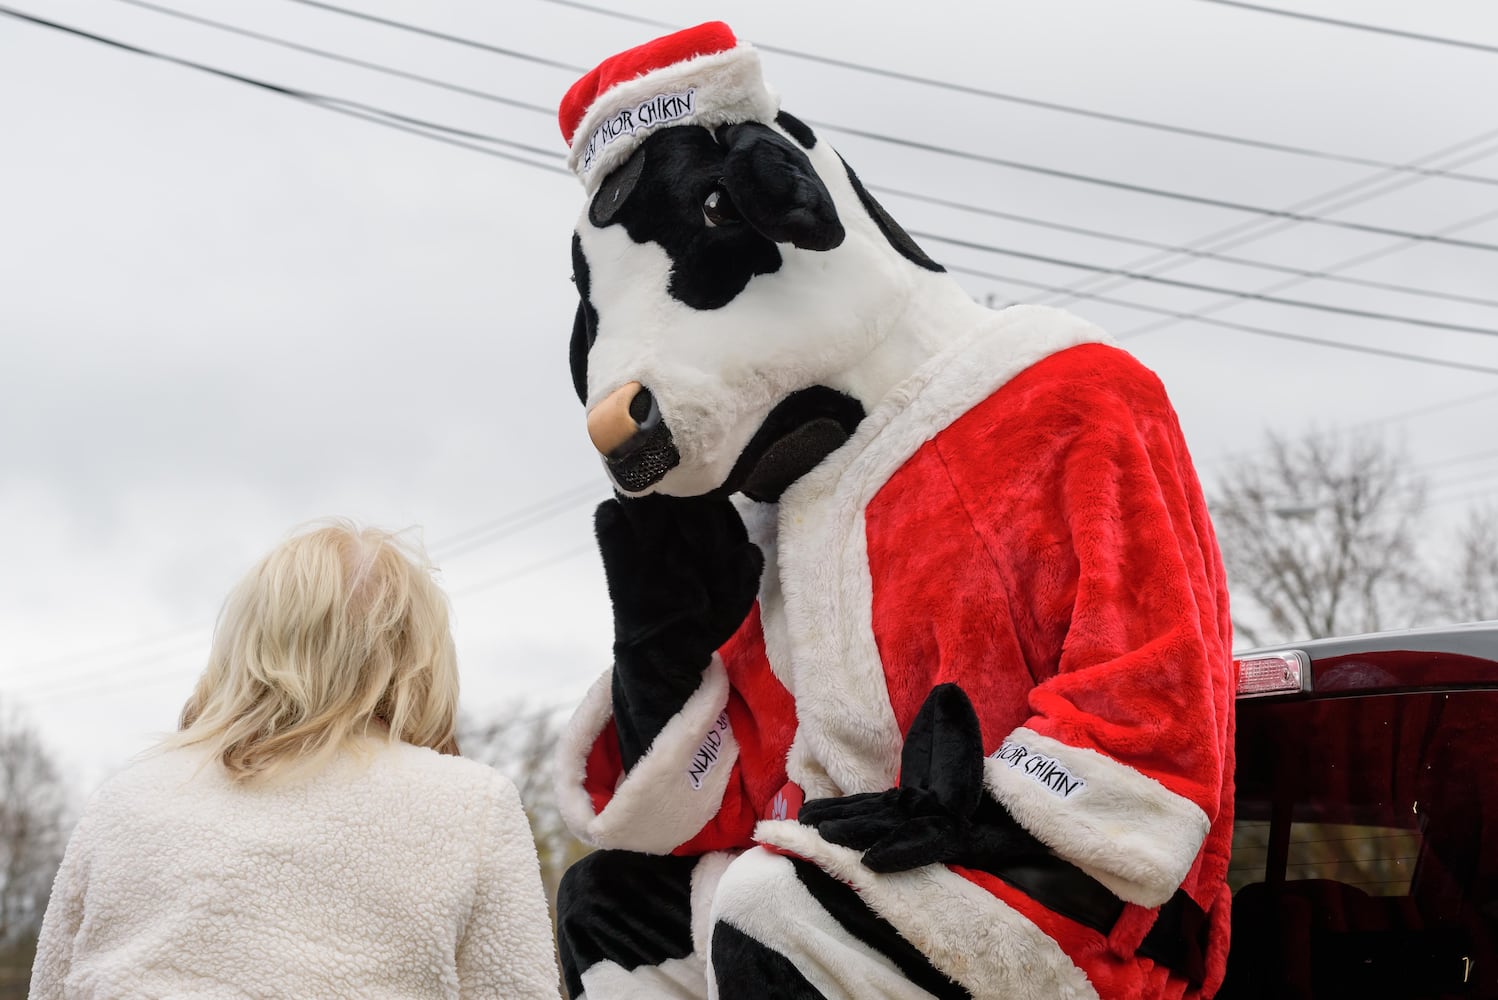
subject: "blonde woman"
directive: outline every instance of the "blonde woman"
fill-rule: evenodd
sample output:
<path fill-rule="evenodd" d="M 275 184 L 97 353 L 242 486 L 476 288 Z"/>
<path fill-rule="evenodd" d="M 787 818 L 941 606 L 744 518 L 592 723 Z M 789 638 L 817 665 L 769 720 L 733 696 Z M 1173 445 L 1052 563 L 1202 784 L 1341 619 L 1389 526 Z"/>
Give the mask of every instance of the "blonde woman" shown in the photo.
<path fill-rule="evenodd" d="M 458 685 L 446 600 L 420 555 L 391 533 L 334 522 L 291 537 L 262 560 L 231 593 L 220 617 L 207 668 L 183 710 L 180 731 L 97 791 L 72 837 L 45 916 L 31 981 L 31 998 L 251 997 L 256 998 L 556 998 L 559 978 L 534 844 L 514 786 L 490 768 L 457 757 L 453 739 Z"/>

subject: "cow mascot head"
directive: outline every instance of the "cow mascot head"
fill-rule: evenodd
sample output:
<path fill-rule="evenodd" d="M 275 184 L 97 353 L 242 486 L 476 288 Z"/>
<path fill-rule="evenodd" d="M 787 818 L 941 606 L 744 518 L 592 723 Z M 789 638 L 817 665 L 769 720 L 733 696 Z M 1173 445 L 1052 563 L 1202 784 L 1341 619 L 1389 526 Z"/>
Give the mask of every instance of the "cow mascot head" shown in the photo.
<path fill-rule="evenodd" d="M 1155 378 L 1083 320 L 1052 309 L 983 309 L 881 209 L 846 163 L 764 85 L 756 52 L 714 21 L 608 58 L 566 93 L 559 119 L 587 197 L 571 243 L 578 303 L 569 360 L 589 435 L 616 493 L 594 516 L 615 618 L 614 663 L 579 706 L 562 749 L 558 796 L 568 825 L 597 851 L 569 870 L 559 897 L 559 939 L 572 996 L 715 996 L 1077 996 L 1190 996 L 1216 987 L 1226 951 L 1221 865 L 1230 828 L 1231 661 L 1220 561 L 1174 415 Z"/>
<path fill-rule="evenodd" d="M 605 62 L 572 88 L 562 108 L 562 124 L 589 198 L 573 239 L 574 276 L 581 296 L 571 343 L 572 378 L 588 410 L 588 430 L 616 487 L 627 496 L 732 494 L 771 501 L 846 439 L 865 414 L 926 357 L 983 313 L 875 202 L 840 156 L 801 122 L 782 111 L 760 77 L 758 55 L 722 24 L 708 24 Z"/>

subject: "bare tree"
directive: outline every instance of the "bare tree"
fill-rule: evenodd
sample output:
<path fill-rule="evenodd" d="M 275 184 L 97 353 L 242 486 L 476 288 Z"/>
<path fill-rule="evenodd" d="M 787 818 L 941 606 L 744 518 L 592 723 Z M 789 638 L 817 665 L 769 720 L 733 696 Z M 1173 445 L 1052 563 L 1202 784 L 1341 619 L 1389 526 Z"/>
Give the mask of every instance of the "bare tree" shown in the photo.
<path fill-rule="evenodd" d="M 71 795 L 59 769 L 36 732 L 15 709 L 0 703 L 0 996 L 8 996 L 7 990 L 19 986 L 22 996 L 29 973 L 29 962 L 49 897 L 51 885 L 65 848 Z"/>
<path fill-rule="evenodd" d="M 1294 441 L 1271 433 L 1264 458 L 1238 463 L 1224 478 L 1210 505 L 1226 564 L 1233 602 L 1235 630 L 1249 645 L 1413 625 L 1430 606 L 1431 591 L 1416 555 L 1425 486 L 1400 453 L 1375 436 L 1312 432 Z"/>
<path fill-rule="evenodd" d="M 1448 585 L 1437 586 L 1432 600 L 1441 607 L 1445 616 L 1456 621 L 1478 621 L 1498 618 L 1498 508 L 1491 506 L 1470 510 L 1466 522 L 1458 529 L 1455 580 Z"/>
<path fill-rule="evenodd" d="M 556 801 L 553 764 L 565 717 L 553 709 L 538 710 L 518 703 L 485 720 L 466 718 L 459 725 L 458 744 L 464 756 L 489 764 L 511 779 L 518 789 L 532 829 L 540 861 L 542 877 L 550 901 L 554 908 L 557 887 L 566 868 L 589 851 L 566 827 Z"/>

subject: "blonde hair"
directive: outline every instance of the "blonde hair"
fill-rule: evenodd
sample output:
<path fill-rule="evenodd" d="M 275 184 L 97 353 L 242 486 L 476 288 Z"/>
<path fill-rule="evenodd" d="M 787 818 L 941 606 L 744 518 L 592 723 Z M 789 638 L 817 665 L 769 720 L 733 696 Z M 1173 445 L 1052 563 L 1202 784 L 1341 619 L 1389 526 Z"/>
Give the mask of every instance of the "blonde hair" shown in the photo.
<path fill-rule="evenodd" d="M 419 548 L 390 532 L 336 519 L 289 538 L 260 561 L 232 591 L 221 610 L 207 667 L 182 711 L 179 731 L 167 739 L 166 746 L 203 746 L 227 768 L 234 781 L 268 778 L 322 762 L 360 737 L 386 728 L 389 738 L 453 753 L 459 681 L 446 597 L 433 578 L 431 565 Z"/>

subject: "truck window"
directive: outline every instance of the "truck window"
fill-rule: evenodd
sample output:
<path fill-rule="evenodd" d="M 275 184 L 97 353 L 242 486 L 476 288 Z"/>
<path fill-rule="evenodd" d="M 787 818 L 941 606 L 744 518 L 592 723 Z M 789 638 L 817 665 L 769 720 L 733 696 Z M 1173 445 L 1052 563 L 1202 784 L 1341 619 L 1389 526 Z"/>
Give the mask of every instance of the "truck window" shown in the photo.
<path fill-rule="evenodd" d="M 1498 998 L 1498 691 L 1452 691 L 1239 702 L 1235 834 L 1228 882 L 1234 893 L 1232 946 L 1223 997 L 1296 997 Z"/>

